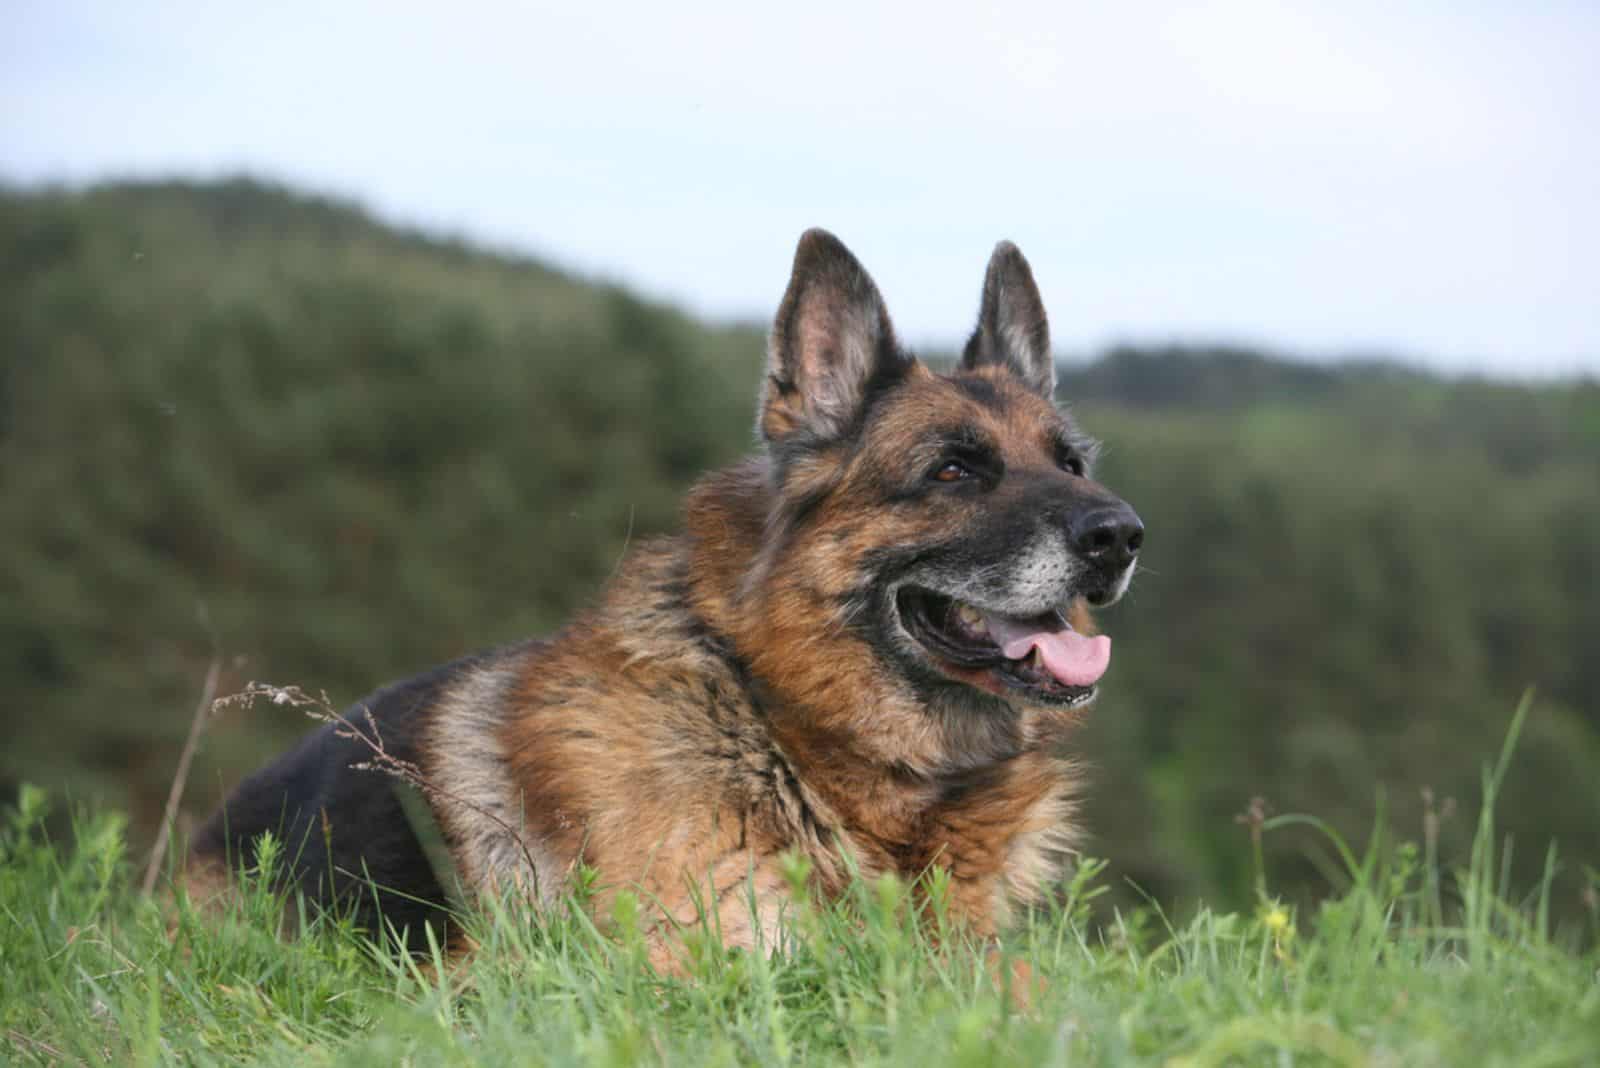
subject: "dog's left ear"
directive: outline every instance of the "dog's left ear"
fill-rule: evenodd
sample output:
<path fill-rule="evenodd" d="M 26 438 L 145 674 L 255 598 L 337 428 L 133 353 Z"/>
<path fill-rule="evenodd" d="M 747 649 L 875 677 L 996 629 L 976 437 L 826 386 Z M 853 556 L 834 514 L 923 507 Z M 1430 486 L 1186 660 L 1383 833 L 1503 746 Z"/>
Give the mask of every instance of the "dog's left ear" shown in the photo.
<path fill-rule="evenodd" d="M 1048 399 L 1052 398 L 1056 381 L 1046 314 L 1030 266 L 1018 248 L 1009 241 L 1001 241 L 993 251 L 985 277 L 978 324 L 964 350 L 961 366 L 970 370 L 985 366 L 1006 366 L 1033 390 Z"/>

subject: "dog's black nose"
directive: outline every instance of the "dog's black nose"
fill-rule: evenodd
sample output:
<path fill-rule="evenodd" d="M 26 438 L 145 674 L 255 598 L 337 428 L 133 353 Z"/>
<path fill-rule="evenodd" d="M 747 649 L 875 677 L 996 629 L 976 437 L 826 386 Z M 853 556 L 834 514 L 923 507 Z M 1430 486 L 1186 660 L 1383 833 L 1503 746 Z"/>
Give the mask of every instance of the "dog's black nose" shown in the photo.
<path fill-rule="evenodd" d="M 1132 562 L 1143 542 L 1144 527 L 1138 515 L 1128 505 L 1120 503 L 1114 506 L 1089 510 L 1074 518 L 1070 530 L 1073 545 L 1083 556 L 1101 561 L 1116 568 L 1125 567 Z"/>

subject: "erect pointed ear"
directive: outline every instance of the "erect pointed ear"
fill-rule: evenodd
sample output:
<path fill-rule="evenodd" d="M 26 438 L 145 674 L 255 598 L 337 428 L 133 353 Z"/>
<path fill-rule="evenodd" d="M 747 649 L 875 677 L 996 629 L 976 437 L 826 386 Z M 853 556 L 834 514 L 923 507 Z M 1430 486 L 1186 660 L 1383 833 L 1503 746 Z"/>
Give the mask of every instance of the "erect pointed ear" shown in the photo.
<path fill-rule="evenodd" d="M 1031 389 L 1048 399 L 1054 395 L 1055 369 L 1051 354 L 1048 323 L 1042 301 L 1028 263 L 1018 248 L 1009 241 L 1001 241 L 995 248 L 986 271 L 978 324 L 964 351 L 961 366 L 967 370 L 987 366 L 1004 366 L 1022 379 Z"/>
<path fill-rule="evenodd" d="M 791 279 L 775 320 L 769 344 L 768 361 L 759 425 L 768 442 L 802 431 L 824 440 L 840 436 L 850 428 L 872 391 L 902 375 L 913 361 L 898 348 L 885 305 L 871 277 L 843 244 L 824 229 L 810 229 L 802 235 L 796 251 Z"/>

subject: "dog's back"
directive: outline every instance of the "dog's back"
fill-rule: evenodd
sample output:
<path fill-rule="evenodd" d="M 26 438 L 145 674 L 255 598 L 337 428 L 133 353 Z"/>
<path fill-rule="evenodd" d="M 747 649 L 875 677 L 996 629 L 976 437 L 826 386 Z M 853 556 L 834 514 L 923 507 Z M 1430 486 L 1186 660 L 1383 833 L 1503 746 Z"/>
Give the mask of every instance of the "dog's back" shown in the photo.
<path fill-rule="evenodd" d="M 440 944 L 448 938 L 446 872 L 435 872 L 422 838 L 435 832 L 414 822 L 427 806 L 405 803 L 404 792 L 415 789 L 399 776 L 351 770 L 373 762 L 374 751 L 355 734 L 376 735 L 392 759 L 415 765 L 419 759 L 428 713 L 453 681 L 498 653 L 471 656 L 384 687 L 351 706 L 337 721 L 325 724 L 288 753 L 243 781 L 196 833 L 191 846 L 191 866 L 252 870 L 256 865 L 260 837 L 269 831 L 283 846 L 279 883 L 306 893 L 317 902 L 351 910 L 357 923 L 370 932 L 392 927 L 416 953 L 428 948 L 423 926 L 430 923 Z"/>

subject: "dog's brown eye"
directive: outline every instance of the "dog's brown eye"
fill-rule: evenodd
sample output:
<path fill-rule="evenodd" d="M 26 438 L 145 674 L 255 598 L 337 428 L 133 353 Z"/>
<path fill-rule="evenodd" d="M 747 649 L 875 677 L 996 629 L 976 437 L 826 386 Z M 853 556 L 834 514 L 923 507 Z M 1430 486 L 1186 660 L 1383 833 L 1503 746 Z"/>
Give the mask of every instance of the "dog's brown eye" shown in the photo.
<path fill-rule="evenodd" d="M 956 482 L 973 476 L 971 471 L 967 467 L 954 460 L 946 462 L 932 473 L 931 477 L 936 481 L 945 482 Z"/>
<path fill-rule="evenodd" d="M 1078 477 L 1083 477 L 1087 469 L 1083 458 L 1079 455 L 1069 446 L 1062 446 L 1057 453 L 1057 463 L 1062 469 Z"/>

